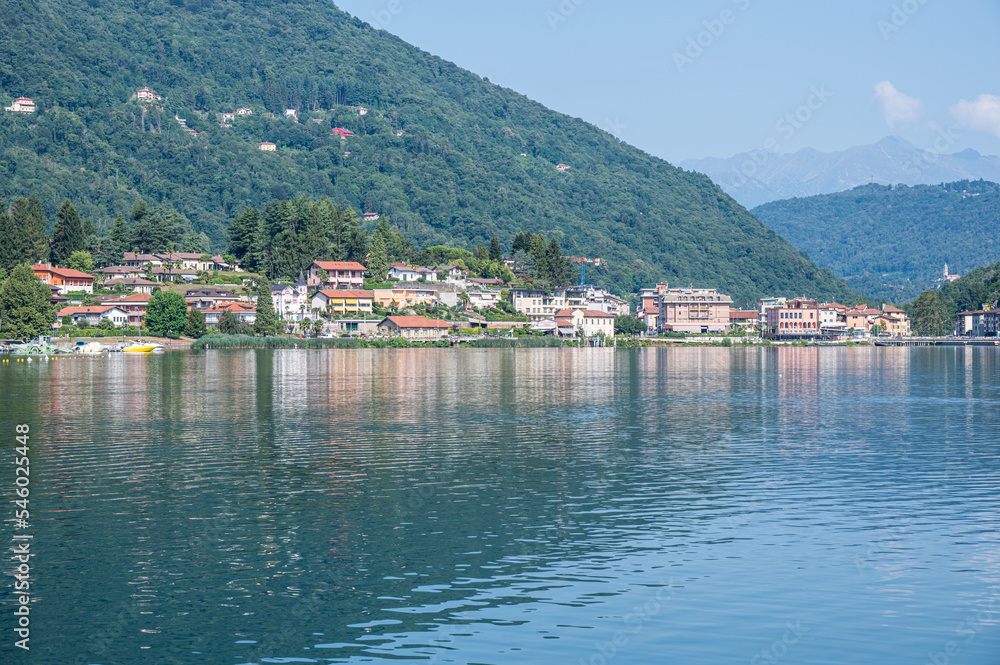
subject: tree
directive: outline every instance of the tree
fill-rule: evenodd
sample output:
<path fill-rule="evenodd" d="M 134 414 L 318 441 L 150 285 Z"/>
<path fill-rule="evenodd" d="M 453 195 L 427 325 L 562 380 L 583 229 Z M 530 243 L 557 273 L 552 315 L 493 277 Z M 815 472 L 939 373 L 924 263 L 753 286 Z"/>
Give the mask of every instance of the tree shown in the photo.
<path fill-rule="evenodd" d="M 522 249 L 518 249 L 512 256 L 513 262 L 513 272 L 516 274 L 521 274 L 529 277 L 533 277 L 537 276 L 537 267 L 534 258 L 526 251 Z"/>
<path fill-rule="evenodd" d="M 381 234 L 376 233 L 373 237 L 367 259 L 367 271 L 370 278 L 382 283 L 385 279 L 388 271 L 388 263 L 385 242 Z"/>
<path fill-rule="evenodd" d="M 150 332 L 156 335 L 171 337 L 179 336 L 184 330 L 187 324 L 187 305 L 182 295 L 176 291 L 168 290 L 161 290 L 150 299 L 144 321 Z"/>
<path fill-rule="evenodd" d="M 127 224 L 121 216 L 117 216 L 112 228 L 108 234 L 105 249 L 108 265 L 120 265 L 123 260 L 123 254 L 131 249 L 132 245 L 132 240 L 131 233 Z"/>
<path fill-rule="evenodd" d="M 46 229 L 45 214 L 41 202 L 36 195 L 32 194 L 28 200 L 28 209 L 29 236 L 32 252 L 30 260 L 45 263 L 49 258 L 49 239 Z"/>
<path fill-rule="evenodd" d="M 489 261 L 500 261 L 503 257 L 501 245 L 497 236 L 493 235 L 490 242 L 489 249 Z"/>
<path fill-rule="evenodd" d="M 550 279 L 549 264 L 549 256 L 548 247 L 542 234 L 536 234 L 531 237 L 530 253 L 536 264 L 536 275 L 541 279 Z"/>
<path fill-rule="evenodd" d="M 233 335 L 253 335 L 254 329 L 247 323 L 243 321 L 231 310 L 227 310 L 222 315 L 219 321 L 218 328 L 221 333 Z"/>
<path fill-rule="evenodd" d="M 313 323 L 314 331 L 317 336 L 321 334 L 324 327 L 325 323 L 321 318 L 317 317 Z"/>
<path fill-rule="evenodd" d="M 204 315 L 202 311 L 198 309 L 191 309 L 187 315 L 187 324 L 184 330 L 184 335 L 196 339 L 204 336 L 207 332 Z"/>
<path fill-rule="evenodd" d="M 66 268 L 77 270 L 88 273 L 94 269 L 94 263 L 90 253 L 86 251 L 81 250 L 72 252 L 65 264 Z"/>
<path fill-rule="evenodd" d="M 0 288 L 0 316 L 2 320 L 0 331 L 6 337 L 16 339 L 28 339 L 51 332 L 57 317 L 56 308 L 49 303 L 52 290 L 37 278 L 29 267 L 22 265 L 15 268 Z"/>
<path fill-rule="evenodd" d="M 263 336 L 273 335 L 277 334 L 278 324 L 275 312 L 269 282 L 264 278 L 260 278 L 257 283 L 257 292 L 256 317 L 253 326 L 253 333 Z"/>
<path fill-rule="evenodd" d="M 558 240 L 553 236 L 550 240 L 547 250 L 548 275 L 548 279 L 555 284 L 560 285 L 567 285 L 570 281 L 571 270 L 568 259 L 563 258 Z"/>
<path fill-rule="evenodd" d="M 102 317 L 98 323 L 97 328 L 104 331 L 110 331 L 116 329 L 113 321 L 107 317 Z"/>
<path fill-rule="evenodd" d="M 72 254 L 86 249 L 86 237 L 80 217 L 74 206 L 67 200 L 64 201 L 57 214 L 58 220 L 54 229 L 51 247 L 51 259 L 52 263 L 61 267 L 69 267 L 68 262 Z"/>
<path fill-rule="evenodd" d="M 627 315 L 615 316 L 614 328 L 615 334 L 624 335 L 635 335 L 648 331 L 648 325 L 643 321 Z"/>
<path fill-rule="evenodd" d="M 947 308 L 944 302 L 936 291 L 924 291 L 914 302 L 912 306 L 912 327 L 920 335 L 937 336 L 948 335 L 953 329 L 953 323 L 948 314 Z"/>

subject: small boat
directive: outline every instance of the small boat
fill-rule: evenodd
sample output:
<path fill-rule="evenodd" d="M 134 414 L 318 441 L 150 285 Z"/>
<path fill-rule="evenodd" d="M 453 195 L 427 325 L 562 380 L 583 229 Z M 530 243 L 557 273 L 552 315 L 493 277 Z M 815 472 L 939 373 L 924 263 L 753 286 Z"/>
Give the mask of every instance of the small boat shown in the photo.
<path fill-rule="evenodd" d="M 73 350 L 74 353 L 87 354 L 101 354 L 107 351 L 108 347 L 98 342 L 85 342 L 82 340 L 78 340 Z"/>
<path fill-rule="evenodd" d="M 161 348 L 159 344 L 146 342 L 142 342 L 140 339 L 128 345 L 121 348 L 121 352 L 128 353 L 151 353 Z"/>

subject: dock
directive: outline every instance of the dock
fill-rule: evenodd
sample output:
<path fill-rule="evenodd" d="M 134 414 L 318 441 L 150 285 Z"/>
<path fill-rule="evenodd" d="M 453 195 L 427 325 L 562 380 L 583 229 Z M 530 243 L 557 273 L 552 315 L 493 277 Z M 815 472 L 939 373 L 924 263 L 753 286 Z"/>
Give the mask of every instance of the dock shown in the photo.
<path fill-rule="evenodd" d="M 940 346 L 963 347 L 972 346 L 995 347 L 1000 346 L 1000 339 L 992 338 L 958 338 L 936 337 L 913 337 L 909 338 L 874 339 L 875 346 L 905 347 L 923 347 Z"/>

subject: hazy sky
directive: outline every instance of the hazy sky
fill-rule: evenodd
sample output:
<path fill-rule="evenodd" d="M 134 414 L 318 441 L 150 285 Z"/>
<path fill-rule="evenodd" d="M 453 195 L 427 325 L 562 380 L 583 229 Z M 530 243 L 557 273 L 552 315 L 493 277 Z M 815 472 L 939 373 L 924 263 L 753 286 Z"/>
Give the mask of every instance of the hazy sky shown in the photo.
<path fill-rule="evenodd" d="M 474 2 L 455 0 L 335 0 L 338 7 L 417 46 L 564 113 L 584 119 L 653 154 L 672 161 L 705 156 L 725 157 L 776 141 L 779 153 L 810 146 L 827 152 L 867 143 L 894 133 L 928 149 L 943 135 L 951 153 L 971 147 L 985 154 L 1000 154 L 1000 0 L 769 0 L 713 0 L 706 2 L 663 0 L 506 0 L 502 2 Z"/>

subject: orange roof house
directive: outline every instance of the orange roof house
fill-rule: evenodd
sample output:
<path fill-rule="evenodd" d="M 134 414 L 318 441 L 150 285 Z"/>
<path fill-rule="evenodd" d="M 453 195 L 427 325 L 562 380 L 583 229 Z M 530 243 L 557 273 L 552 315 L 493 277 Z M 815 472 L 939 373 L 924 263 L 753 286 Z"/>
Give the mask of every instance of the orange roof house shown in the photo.
<path fill-rule="evenodd" d="M 309 268 L 307 280 L 307 285 L 311 288 L 326 286 L 336 289 L 352 289 L 359 290 L 364 286 L 364 274 L 366 270 L 365 266 L 357 262 L 351 261 L 314 261 Z M 326 272 L 326 280 L 321 280 L 320 271 Z"/>
<path fill-rule="evenodd" d="M 32 271 L 41 281 L 49 285 L 58 287 L 58 292 L 63 295 L 70 291 L 84 291 L 88 293 L 93 293 L 94 276 L 77 270 L 54 267 L 48 264 L 37 264 L 32 266 Z"/>

